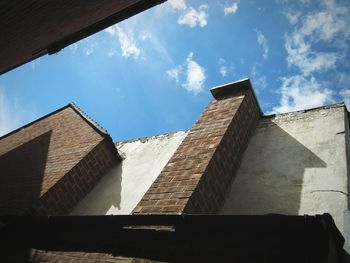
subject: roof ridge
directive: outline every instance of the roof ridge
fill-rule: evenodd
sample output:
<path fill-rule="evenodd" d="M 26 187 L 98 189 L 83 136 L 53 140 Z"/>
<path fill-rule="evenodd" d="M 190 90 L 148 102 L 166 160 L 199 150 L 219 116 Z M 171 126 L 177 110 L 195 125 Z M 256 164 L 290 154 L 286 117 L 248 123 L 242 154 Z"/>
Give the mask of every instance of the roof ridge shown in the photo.
<path fill-rule="evenodd" d="M 338 103 L 329 104 L 312 108 L 307 109 L 303 109 L 299 110 L 291 111 L 283 113 L 275 113 L 264 115 L 263 114 L 262 118 L 273 118 L 281 116 L 298 114 L 305 113 L 312 111 L 316 111 L 324 109 L 330 109 L 335 108 L 346 107 L 345 102 L 336 102 Z"/>
<path fill-rule="evenodd" d="M 0 135 L 0 140 L 13 134 L 32 125 L 65 109 L 69 107 L 70 107 L 87 122 L 94 128 L 105 136 L 111 137 L 108 133 L 106 129 L 104 128 L 90 117 L 83 111 L 73 102 L 70 102 L 64 106 L 55 110 L 36 119 L 28 123 L 21 126 L 16 129 L 5 134 L 1 136 Z"/>
<path fill-rule="evenodd" d="M 68 105 L 72 107 L 76 112 L 88 122 L 92 125 L 99 131 L 105 135 L 106 135 L 110 136 L 107 130 L 92 118 L 79 107 L 73 102 L 70 102 Z"/>

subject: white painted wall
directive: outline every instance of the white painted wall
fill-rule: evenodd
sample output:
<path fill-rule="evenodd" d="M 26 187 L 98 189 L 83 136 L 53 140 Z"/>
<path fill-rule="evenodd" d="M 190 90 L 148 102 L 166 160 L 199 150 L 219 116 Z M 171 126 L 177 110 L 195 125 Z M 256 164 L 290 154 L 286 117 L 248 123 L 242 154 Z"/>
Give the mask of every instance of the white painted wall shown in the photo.
<path fill-rule="evenodd" d="M 119 151 L 125 158 L 122 162 L 112 169 L 109 173 L 104 176 L 98 184 L 77 206 L 71 214 L 74 215 L 99 215 L 122 214 L 130 214 L 154 181 L 187 134 L 186 132 L 178 132 L 173 134 L 163 135 L 132 141 L 119 143 L 117 147 Z"/>
<path fill-rule="evenodd" d="M 231 191 L 220 214 L 260 214 L 275 213 L 295 215 L 331 213 L 339 229 L 343 231 L 343 213 L 347 208 L 347 196 L 339 191 L 347 193 L 347 175 L 344 116 L 344 108 L 341 104 L 330 108 L 323 108 L 305 112 L 299 112 L 280 115 L 273 118 L 261 120 L 251 139 L 236 178 L 233 183 Z"/>

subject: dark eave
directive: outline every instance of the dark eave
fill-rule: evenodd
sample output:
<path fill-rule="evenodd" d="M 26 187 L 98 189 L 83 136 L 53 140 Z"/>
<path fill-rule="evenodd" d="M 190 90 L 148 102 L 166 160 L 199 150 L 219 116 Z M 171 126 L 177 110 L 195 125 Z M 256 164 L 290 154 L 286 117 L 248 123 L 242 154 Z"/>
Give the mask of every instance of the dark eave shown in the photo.
<path fill-rule="evenodd" d="M 5 0 L 0 2 L 0 75 L 19 66 L 43 55 L 56 53 L 71 44 L 89 36 L 99 31 L 156 5 L 166 1 L 167 0 L 88 0 L 60 0 L 46 1 L 30 0 L 26 1 L 18 0 Z"/>

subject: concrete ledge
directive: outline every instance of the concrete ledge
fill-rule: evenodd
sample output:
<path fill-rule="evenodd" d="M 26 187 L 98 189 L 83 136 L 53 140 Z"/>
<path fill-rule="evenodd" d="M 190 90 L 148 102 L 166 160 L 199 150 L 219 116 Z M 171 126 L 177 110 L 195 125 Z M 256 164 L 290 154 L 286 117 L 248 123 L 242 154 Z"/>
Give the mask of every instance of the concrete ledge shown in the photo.
<path fill-rule="evenodd" d="M 249 90 L 251 91 L 254 97 L 260 113 L 260 116 L 264 116 L 257 98 L 250 80 L 249 78 L 245 78 L 237 81 L 225 84 L 219 86 L 213 87 L 210 91 L 212 95 L 215 99 L 219 99 L 225 96 L 238 94 L 243 92 Z"/>
<path fill-rule="evenodd" d="M 250 80 L 247 78 L 245 79 L 244 79 L 233 82 L 218 86 L 214 87 L 210 90 L 212 94 L 213 97 L 217 99 L 226 95 L 234 94 L 239 93 L 245 91 L 249 89 L 253 90 Z"/>

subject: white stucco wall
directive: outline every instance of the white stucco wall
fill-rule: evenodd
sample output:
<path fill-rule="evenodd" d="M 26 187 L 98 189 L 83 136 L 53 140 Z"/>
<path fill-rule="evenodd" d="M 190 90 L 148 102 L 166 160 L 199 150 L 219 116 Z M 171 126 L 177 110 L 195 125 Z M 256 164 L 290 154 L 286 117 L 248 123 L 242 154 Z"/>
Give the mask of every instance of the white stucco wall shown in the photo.
<path fill-rule="evenodd" d="M 154 181 L 187 134 L 186 132 L 178 132 L 173 134 L 163 135 L 137 140 L 119 143 L 117 147 L 119 151 L 125 158 L 122 162 L 112 169 L 109 173 L 104 176 L 98 184 L 77 206 L 71 214 L 74 215 L 99 215 L 122 214 L 130 214 L 145 193 Z"/>
<path fill-rule="evenodd" d="M 305 112 L 298 112 L 281 115 L 271 118 L 261 119 L 251 139 L 243 158 L 241 166 L 233 183 L 231 191 L 221 212 L 223 214 L 262 214 L 273 213 L 299 215 L 307 214 L 312 215 L 328 212 L 332 215 L 339 229 L 343 231 L 343 214 L 347 207 L 347 180 L 344 114 L 344 108 L 341 104 L 333 107 L 317 109 Z"/>

